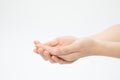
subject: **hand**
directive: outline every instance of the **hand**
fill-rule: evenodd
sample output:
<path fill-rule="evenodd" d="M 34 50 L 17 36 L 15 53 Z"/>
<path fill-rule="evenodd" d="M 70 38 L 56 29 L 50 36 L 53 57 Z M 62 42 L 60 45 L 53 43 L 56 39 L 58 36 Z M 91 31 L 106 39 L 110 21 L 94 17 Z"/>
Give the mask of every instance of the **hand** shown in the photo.
<path fill-rule="evenodd" d="M 41 53 L 46 54 L 46 52 L 46 50 L 48 54 L 49 52 L 49 56 L 50 60 L 49 58 L 50 62 L 51 60 L 59 63 L 60 62 L 58 61 L 63 59 L 65 63 L 65 61 L 69 62 L 73 62 L 81 57 L 87 56 L 92 54 L 91 53 L 92 50 L 90 50 L 94 47 L 92 47 L 94 42 L 93 40 L 88 38 L 84 39 L 80 39 L 70 36 L 66 36 L 64 37 L 60 37 L 43 45 L 43 44 L 38 43 L 40 42 L 35 42 L 37 46 L 37 48 L 39 48 L 39 50 L 37 49 L 36 51 L 41 54 Z M 43 52 L 43 48 L 45 51 L 45 52 Z M 46 58 L 46 56 L 42 56 L 45 58 Z M 56 60 L 57 58 L 57 62 Z M 53 55 L 50 55 L 51 54 Z"/>
<path fill-rule="evenodd" d="M 69 61 L 69 62 L 64 60 L 59 57 L 51 55 L 48 51 L 43 48 L 40 47 L 40 45 L 43 45 L 38 41 L 33 42 L 35 43 L 36 46 L 36 48 L 34 49 L 34 52 L 35 52 L 39 54 L 43 57 L 44 60 L 49 60 L 51 63 L 57 62 L 57 63 L 63 64 L 64 63 L 66 64 L 66 63 L 73 63 Z M 44 45 L 46 45 L 46 46 L 54 47 L 55 48 L 56 47 L 56 48 L 62 47 L 63 46 L 71 44 L 72 42 L 75 41 L 77 38 L 72 36 L 63 36 L 63 37 L 60 37 L 53 40 L 44 44 Z M 52 59 L 52 58 L 54 58 Z M 54 60 L 53 60 L 54 59 Z"/>

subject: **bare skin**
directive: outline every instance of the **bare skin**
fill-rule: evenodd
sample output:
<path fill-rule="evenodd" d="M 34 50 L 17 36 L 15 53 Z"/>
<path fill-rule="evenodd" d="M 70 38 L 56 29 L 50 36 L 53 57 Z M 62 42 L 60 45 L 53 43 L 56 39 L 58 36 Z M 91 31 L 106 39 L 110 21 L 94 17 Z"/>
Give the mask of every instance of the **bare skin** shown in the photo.
<path fill-rule="evenodd" d="M 97 34 L 90 36 L 91 38 L 103 41 L 109 41 L 116 42 L 120 42 L 120 24 L 116 24 L 118 25 L 114 25 L 107 29 Z"/>
<path fill-rule="evenodd" d="M 119 38 L 120 32 L 120 25 L 118 24 L 119 25 L 115 25 L 108 29 L 98 34 L 91 36 L 88 38 L 86 38 L 82 39 L 71 36 L 67 36 L 59 37 L 51 41 L 44 44 L 43 44 L 38 41 L 34 41 L 36 48 L 35 46 L 34 52 L 38 53 L 39 54 L 46 60 L 50 61 L 51 63 L 55 63 L 66 64 L 71 63 L 77 60 L 82 57 L 96 55 L 108 56 L 115 57 L 120 57 L 120 36 Z"/>
<path fill-rule="evenodd" d="M 49 59 L 51 63 L 52 62 L 57 62 L 56 59 L 57 58 L 60 60 L 64 61 L 66 63 L 70 63 L 80 58 L 81 57 L 83 57 L 91 55 L 92 53 L 87 54 L 89 53 L 87 52 L 92 52 L 88 50 L 94 50 L 89 48 L 94 48 L 92 47 L 94 43 L 92 39 L 87 39 L 89 38 L 84 39 L 80 39 L 70 36 L 63 36 L 65 37 L 60 37 L 56 39 L 51 42 L 49 42 L 43 45 L 44 44 L 42 44 L 38 41 L 36 41 L 34 42 L 36 46 L 36 49 L 34 51 L 37 53 L 42 54 L 40 55 L 44 56 L 45 61 L 47 56 L 48 61 Z M 61 65 L 63 63 L 62 61 Z M 51 54 L 53 55 L 50 55 Z"/>

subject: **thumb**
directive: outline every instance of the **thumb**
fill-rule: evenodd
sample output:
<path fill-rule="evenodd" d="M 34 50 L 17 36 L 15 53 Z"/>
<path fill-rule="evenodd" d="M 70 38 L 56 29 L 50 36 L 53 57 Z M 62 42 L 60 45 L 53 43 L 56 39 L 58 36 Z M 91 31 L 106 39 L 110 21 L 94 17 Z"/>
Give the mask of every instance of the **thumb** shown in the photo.
<path fill-rule="evenodd" d="M 52 40 L 54 41 L 50 41 L 44 44 L 52 47 L 53 47 L 57 45 L 58 43 L 58 41 L 56 40 Z"/>
<path fill-rule="evenodd" d="M 62 55 L 66 55 L 79 51 L 80 47 L 78 41 L 75 42 L 69 45 L 61 47 L 56 47 L 44 46 L 40 46 L 42 47 L 48 51 L 53 55 L 59 56 Z"/>
<path fill-rule="evenodd" d="M 58 50 L 59 53 L 55 55 L 67 55 L 72 53 L 77 52 L 81 50 L 81 44 L 80 46 L 79 41 L 76 41 L 71 44 L 63 47 L 60 47 Z"/>
<path fill-rule="evenodd" d="M 49 54 L 56 55 L 60 54 L 60 52 L 58 48 L 52 47 L 45 45 L 41 44 L 40 47 L 43 48 L 43 49 L 48 51 L 49 52 L 51 53 Z"/>
<path fill-rule="evenodd" d="M 52 54 L 53 55 L 58 55 L 60 53 L 59 50 L 59 49 L 48 46 L 44 44 L 42 44 L 38 41 L 34 41 L 34 45 L 35 44 L 37 48 L 41 48 L 40 47 L 44 49 L 45 50 L 46 50 Z"/>

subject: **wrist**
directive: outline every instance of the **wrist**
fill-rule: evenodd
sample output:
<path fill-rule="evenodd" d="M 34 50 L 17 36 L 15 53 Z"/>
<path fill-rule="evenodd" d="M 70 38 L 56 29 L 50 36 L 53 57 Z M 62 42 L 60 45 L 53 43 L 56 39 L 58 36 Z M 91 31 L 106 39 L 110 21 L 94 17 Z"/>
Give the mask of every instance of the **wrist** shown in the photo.
<path fill-rule="evenodd" d="M 91 38 L 84 38 L 79 40 L 80 42 L 80 50 L 82 54 L 83 52 L 84 56 L 88 56 L 97 55 L 99 50 L 99 42 Z"/>
<path fill-rule="evenodd" d="M 100 46 L 100 42 L 96 40 L 92 39 L 91 40 L 88 51 L 88 55 L 91 56 L 95 55 L 99 55 L 99 54 L 101 50 Z"/>
<path fill-rule="evenodd" d="M 93 52 L 93 55 L 99 55 L 103 56 L 106 49 L 107 49 L 104 42 L 99 40 L 94 40 L 94 44 L 95 44 Z"/>

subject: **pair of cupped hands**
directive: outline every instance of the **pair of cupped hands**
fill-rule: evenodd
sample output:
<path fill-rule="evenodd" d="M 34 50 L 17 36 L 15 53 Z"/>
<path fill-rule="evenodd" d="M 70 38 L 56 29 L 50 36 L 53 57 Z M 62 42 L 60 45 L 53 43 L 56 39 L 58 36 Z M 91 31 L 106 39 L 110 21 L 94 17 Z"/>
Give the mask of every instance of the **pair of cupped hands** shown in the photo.
<path fill-rule="evenodd" d="M 89 38 L 82 38 L 82 39 L 72 36 L 61 36 L 63 37 L 59 37 L 53 40 L 46 43 L 42 43 L 39 41 L 34 41 L 35 47 L 34 52 L 40 55 L 41 55 L 41 56 L 44 60 L 49 61 L 52 63 L 67 64 L 72 63 L 82 57 L 88 56 L 92 55 L 92 52 L 94 45 L 95 44 L 93 39 Z"/>

